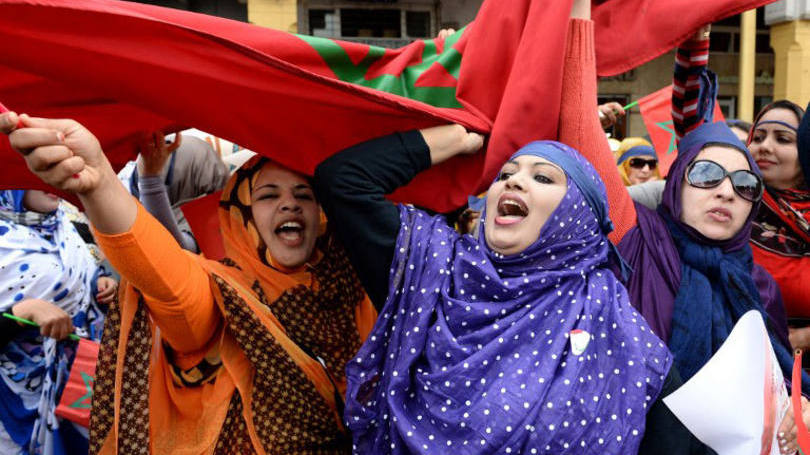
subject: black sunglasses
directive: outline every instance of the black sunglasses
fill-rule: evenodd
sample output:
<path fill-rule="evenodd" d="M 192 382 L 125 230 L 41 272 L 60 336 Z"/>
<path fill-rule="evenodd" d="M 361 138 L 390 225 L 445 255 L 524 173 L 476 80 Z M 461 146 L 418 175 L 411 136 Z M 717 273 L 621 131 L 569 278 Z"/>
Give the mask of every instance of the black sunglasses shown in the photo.
<path fill-rule="evenodd" d="M 633 158 L 629 160 L 629 166 L 633 168 L 639 169 L 643 169 L 645 165 L 649 166 L 650 170 L 656 169 L 657 165 L 657 159 L 651 159 Z"/>
<path fill-rule="evenodd" d="M 720 185 L 726 177 L 729 177 L 735 192 L 744 199 L 751 202 L 758 202 L 762 197 L 764 188 L 761 177 L 748 170 L 740 170 L 729 172 L 719 164 L 713 161 L 707 160 L 697 160 L 690 164 L 687 169 L 686 176 L 687 181 L 691 186 L 704 189 L 716 187 Z"/>

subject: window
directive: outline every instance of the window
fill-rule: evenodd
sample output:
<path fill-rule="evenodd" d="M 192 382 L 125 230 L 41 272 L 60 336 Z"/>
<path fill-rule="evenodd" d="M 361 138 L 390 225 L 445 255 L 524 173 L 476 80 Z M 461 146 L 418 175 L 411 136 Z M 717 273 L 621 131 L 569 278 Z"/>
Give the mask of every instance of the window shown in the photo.
<path fill-rule="evenodd" d="M 392 9 L 340 9 L 341 37 L 362 37 L 397 38 L 401 36 L 400 10 Z"/>
<path fill-rule="evenodd" d="M 420 0 L 401 6 L 390 0 L 351 2 L 344 0 L 322 0 L 310 1 L 301 0 L 299 31 L 315 36 L 342 39 L 389 47 L 398 47 L 409 43 L 414 39 L 431 37 L 437 32 L 436 25 L 435 2 L 425 0 L 423 4 L 419 4 Z"/>
<path fill-rule="evenodd" d="M 406 11 L 406 30 L 407 36 L 417 38 L 426 38 L 430 36 L 430 12 L 424 11 Z"/>

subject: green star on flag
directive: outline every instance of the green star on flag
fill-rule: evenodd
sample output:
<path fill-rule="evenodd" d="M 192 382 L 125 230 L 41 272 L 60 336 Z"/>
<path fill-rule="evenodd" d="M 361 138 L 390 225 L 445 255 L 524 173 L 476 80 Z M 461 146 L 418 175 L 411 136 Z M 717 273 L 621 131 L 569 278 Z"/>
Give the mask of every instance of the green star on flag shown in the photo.
<path fill-rule="evenodd" d="M 94 377 L 89 375 L 85 372 L 81 372 L 81 377 L 83 381 L 86 391 L 86 393 L 69 406 L 70 408 L 90 409 L 92 400 L 93 393 L 93 389 Z"/>

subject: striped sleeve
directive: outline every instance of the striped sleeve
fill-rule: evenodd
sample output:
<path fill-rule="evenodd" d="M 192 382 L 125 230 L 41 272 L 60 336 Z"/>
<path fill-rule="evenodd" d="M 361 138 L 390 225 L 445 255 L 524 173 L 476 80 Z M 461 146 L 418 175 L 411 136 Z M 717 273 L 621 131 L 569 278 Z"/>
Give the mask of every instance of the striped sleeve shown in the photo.
<path fill-rule="evenodd" d="M 672 115 L 676 137 L 678 141 L 687 133 L 700 126 L 703 122 L 703 117 L 700 112 L 701 94 L 707 95 L 709 91 L 701 90 L 701 82 L 704 74 L 708 69 L 709 47 L 709 38 L 699 40 L 689 40 L 682 44 L 677 50 L 675 58 L 675 67 L 673 79 L 672 108 Z"/>

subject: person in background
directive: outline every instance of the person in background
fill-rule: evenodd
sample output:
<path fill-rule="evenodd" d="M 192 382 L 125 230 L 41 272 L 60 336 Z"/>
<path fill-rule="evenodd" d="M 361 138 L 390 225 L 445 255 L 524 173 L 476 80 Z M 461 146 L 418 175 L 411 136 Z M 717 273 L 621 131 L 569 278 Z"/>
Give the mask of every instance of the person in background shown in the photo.
<path fill-rule="evenodd" d="M 736 119 L 727 119 L 726 124 L 735 134 L 740 140 L 742 142 L 746 143 L 748 139 L 752 127 L 751 123 Z"/>
<path fill-rule="evenodd" d="M 644 139 L 637 137 L 632 137 L 622 140 L 615 154 L 617 158 L 617 166 L 622 179 L 626 186 L 630 186 L 661 179 L 658 167 L 658 159 L 655 151 L 651 144 Z"/>
<path fill-rule="evenodd" d="M 115 299 L 118 283 L 103 274 L 74 226 L 63 213 L 58 196 L 37 190 L 0 190 L 0 312 L 35 322 L 40 328 L 34 328 L 0 316 L 0 454 L 43 454 L 88 453 L 87 429 L 54 415 L 57 401 L 66 382 L 75 350 L 75 342 L 64 339 L 71 333 L 96 341 L 101 338 L 105 308 Z"/>
<path fill-rule="evenodd" d="M 201 196 L 221 190 L 224 186 L 229 175 L 228 168 L 211 146 L 205 141 L 196 137 L 177 134 L 172 142 L 167 143 L 162 132 L 154 132 L 139 143 L 140 152 L 136 161 L 127 164 L 118 174 L 119 178 L 134 196 L 138 198 L 145 208 L 162 223 L 183 248 L 196 253 L 199 249 L 189 226 L 180 208 L 182 204 Z"/>
<path fill-rule="evenodd" d="M 807 177 L 810 173 L 810 140 L 807 136 L 810 125 L 810 118 L 799 106 L 789 101 L 781 100 L 767 105 L 758 113 L 749 137 L 749 147 L 761 170 L 766 184 L 764 203 L 755 222 L 751 238 L 755 260 L 774 275 L 783 296 L 788 317 L 800 323 L 790 329 L 790 339 L 793 346 L 807 351 L 810 347 L 810 329 L 806 320 L 810 317 L 810 276 L 807 271 L 810 266 L 810 188 Z"/>

